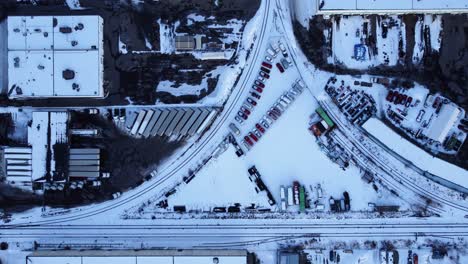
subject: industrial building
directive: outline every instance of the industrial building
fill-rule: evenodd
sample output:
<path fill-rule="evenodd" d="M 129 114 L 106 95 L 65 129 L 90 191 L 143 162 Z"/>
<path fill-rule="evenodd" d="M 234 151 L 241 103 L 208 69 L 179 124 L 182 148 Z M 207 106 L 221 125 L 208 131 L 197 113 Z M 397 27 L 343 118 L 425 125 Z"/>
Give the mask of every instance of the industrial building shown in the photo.
<path fill-rule="evenodd" d="M 7 91 L 9 99 L 40 98 L 68 98 L 72 97 L 91 98 L 104 98 L 103 79 L 103 21 L 100 16 L 92 15 L 84 16 L 9 16 L 0 28 L 7 33 L 7 51 L 3 50 L 0 52 L 7 52 L 8 75 L 3 77 L 3 83 L 7 83 Z"/>
<path fill-rule="evenodd" d="M 423 132 L 425 136 L 435 141 L 442 143 L 444 142 L 448 135 L 450 130 L 454 127 L 461 113 L 460 109 L 452 103 L 448 104 L 443 104 L 438 115 L 434 116 L 428 125 Z"/>
<path fill-rule="evenodd" d="M 335 14 L 339 15 L 348 14 L 395 14 L 418 13 L 466 13 L 468 10 L 468 0 L 395 0 L 391 1 L 385 0 L 317 0 L 317 14 Z"/>
<path fill-rule="evenodd" d="M 249 260 L 248 253 L 244 250 L 144 250 L 136 251 L 130 250 L 108 251 L 104 250 L 88 251 L 37 251 L 26 257 L 26 264 L 48 264 L 52 263 L 57 264 L 106 264 L 110 263 L 127 264 L 253 264 L 253 261 Z"/>

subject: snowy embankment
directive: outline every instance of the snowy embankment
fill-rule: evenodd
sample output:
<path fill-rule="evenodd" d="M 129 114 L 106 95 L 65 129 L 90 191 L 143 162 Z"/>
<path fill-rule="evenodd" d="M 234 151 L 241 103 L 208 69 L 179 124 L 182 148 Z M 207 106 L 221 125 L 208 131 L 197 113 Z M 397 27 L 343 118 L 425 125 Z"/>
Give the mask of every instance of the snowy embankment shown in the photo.
<path fill-rule="evenodd" d="M 293 0 L 292 2 L 294 14 L 295 19 L 304 27 L 309 30 L 309 21 L 311 17 L 315 15 L 317 11 L 317 5 L 316 1 L 315 1 Z"/>
<path fill-rule="evenodd" d="M 382 122 L 375 118 L 370 118 L 363 126 L 363 128 L 391 149 L 401 156 L 410 161 L 416 166 L 433 174 L 463 187 L 468 188 L 468 171 L 440 159 L 432 156 L 423 150 L 401 137 L 389 128 Z"/>

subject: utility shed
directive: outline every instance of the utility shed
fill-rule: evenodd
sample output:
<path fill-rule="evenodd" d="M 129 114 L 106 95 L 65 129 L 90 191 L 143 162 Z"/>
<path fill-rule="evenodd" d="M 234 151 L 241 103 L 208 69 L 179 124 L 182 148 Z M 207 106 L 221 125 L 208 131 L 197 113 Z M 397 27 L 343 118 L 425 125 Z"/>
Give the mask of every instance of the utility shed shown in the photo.
<path fill-rule="evenodd" d="M 9 99 L 33 98 L 66 97 L 73 97 L 100 98 L 104 97 L 103 82 L 103 21 L 101 17 L 96 15 L 85 15 L 81 16 L 9 16 L 6 21 L 7 26 L 8 74 L 8 95 Z"/>
<path fill-rule="evenodd" d="M 182 36 L 176 36 L 175 38 L 175 42 L 176 50 L 185 51 L 190 50 L 194 50 L 195 48 L 195 40 L 194 36 L 186 35 Z"/>
<path fill-rule="evenodd" d="M 449 132 L 455 125 L 461 112 L 454 104 L 450 103 L 451 104 L 444 104 L 441 109 L 439 114 L 435 117 L 433 119 L 424 131 L 424 133 L 427 137 L 431 139 L 442 143 L 447 137 Z"/>

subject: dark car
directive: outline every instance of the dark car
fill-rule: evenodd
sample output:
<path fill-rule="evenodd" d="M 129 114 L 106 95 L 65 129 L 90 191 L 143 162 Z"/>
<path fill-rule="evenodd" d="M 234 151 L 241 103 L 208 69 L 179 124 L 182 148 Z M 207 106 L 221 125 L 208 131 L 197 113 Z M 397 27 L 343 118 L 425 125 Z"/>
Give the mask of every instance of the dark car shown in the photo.
<path fill-rule="evenodd" d="M 253 146 L 253 143 L 251 139 L 247 136 L 245 136 L 244 139 L 250 146 Z"/>
<path fill-rule="evenodd" d="M 251 97 L 247 98 L 247 102 L 254 106 L 258 105 L 257 104 L 257 102 L 251 98 L 249 98 Z"/>
<path fill-rule="evenodd" d="M 411 105 L 413 98 L 412 97 L 408 97 L 406 102 L 405 105 L 407 107 L 409 107 Z"/>
<path fill-rule="evenodd" d="M 257 123 L 255 126 L 258 130 L 259 131 L 262 133 L 265 133 L 265 129 L 259 124 Z"/>
<path fill-rule="evenodd" d="M 391 101 L 392 98 L 394 94 L 394 91 L 389 91 L 386 98 L 387 101 Z"/>
<path fill-rule="evenodd" d="M 256 137 L 252 132 L 248 132 L 250 133 L 248 134 L 250 137 L 251 138 L 256 142 L 258 141 L 257 135 Z"/>
<path fill-rule="evenodd" d="M 280 63 L 276 63 L 276 66 L 281 73 L 285 72 L 284 71 L 284 68 L 283 67 Z"/>
<path fill-rule="evenodd" d="M 265 88 L 265 84 L 258 80 L 256 80 L 255 79 L 254 84 L 262 88 Z"/>
<path fill-rule="evenodd" d="M 254 85 L 253 87 L 252 85 L 252 89 L 253 89 L 258 92 L 261 93 L 262 93 L 263 89 L 259 87 Z"/>
<path fill-rule="evenodd" d="M 262 71 L 260 71 L 259 74 L 260 76 L 265 78 L 268 79 L 271 77 L 266 73 Z"/>
<path fill-rule="evenodd" d="M 262 62 L 262 66 L 270 69 L 272 68 L 272 65 L 271 64 L 266 62 Z"/>
<path fill-rule="evenodd" d="M 241 111 L 240 111 L 236 114 L 238 114 L 238 116 L 242 117 L 245 121 L 248 117 L 246 114 Z"/>
<path fill-rule="evenodd" d="M 254 92 L 251 92 L 252 97 L 257 98 L 255 99 L 259 99 L 262 97 L 260 95 Z"/>
<path fill-rule="evenodd" d="M 269 74 L 270 73 L 270 69 L 263 67 L 261 67 L 261 71 L 263 71 L 265 73 Z"/>

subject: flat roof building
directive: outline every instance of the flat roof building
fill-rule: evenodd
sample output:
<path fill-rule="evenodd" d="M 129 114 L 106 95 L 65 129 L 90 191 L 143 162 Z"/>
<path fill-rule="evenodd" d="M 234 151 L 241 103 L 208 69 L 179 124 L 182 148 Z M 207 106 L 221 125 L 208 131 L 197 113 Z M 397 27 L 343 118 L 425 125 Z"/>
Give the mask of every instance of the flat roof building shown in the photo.
<path fill-rule="evenodd" d="M 423 133 L 429 138 L 435 141 L 442 143 L 447 137 L 450 130 L 454 127 L 461 112 L 456 105 L 451 103 L 449 104 L 443 104 L 439 114 L 433 118 L 433 119 L 424 131 Z"/>
<path fill-rule="evenodd" d="M 92 264 L 106 264 L 110 263 L 129 264 L 220 264 L 254 264 L 248 262 L 247 252 L 244 250 L 144 250 L 136 251 L 128 250 L 108 251 L 104 250 L 86 251 L 38 251 L 26 257 L 26 264 Z"/>
<path fill-rule="evenodd" d="M 6 19 L 8 40 L 7 46 L 8 68 L 8 97 L 12 99 L 28 98 L 79 97 L 104 98 L 103 81 L 103 21 L 101 17 L 96 15 L 87 15 L 85 16 L 10 16 Z"/>
<path fill-rule="evenodd" d="M 466 13 L 468 10 L 468 0 L 391 0 L 393 1 L 385 0 L 317 0 L 317 9 L 319 14 L 336 14 L 340 15 L 345 14 L 393 14 L 416 13 Z"/>

